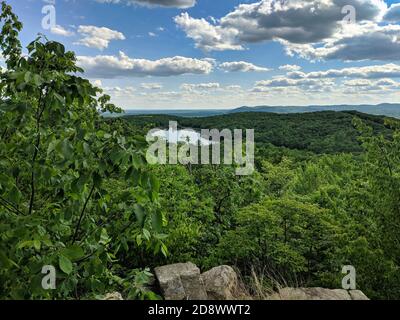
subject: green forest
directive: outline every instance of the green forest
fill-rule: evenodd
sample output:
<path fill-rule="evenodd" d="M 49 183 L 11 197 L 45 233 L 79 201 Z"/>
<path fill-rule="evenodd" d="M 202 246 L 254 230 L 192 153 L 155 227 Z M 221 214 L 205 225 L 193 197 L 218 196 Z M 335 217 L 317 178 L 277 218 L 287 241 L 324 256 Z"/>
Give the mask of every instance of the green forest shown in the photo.
<path fill-rule="evenodd" d="M 98 299 L 107 292 L 118 291 L 129 299 L 161 299 L 151 285 L 153 267 L 171 263 L 192 261 L 203 270 L 223 264 L 235 266 L 252 295 L 254 278 L 261 279 L 261 285 L 267 290 L 279 283 L 291 286 L 341 288 L 342 266 L 351 265 L 357 269 L 357 287 L 372 299 L 400 299 L 400 120 L 354 112 L 322 112 L 299 114 L 239 113 L 205 118 L 181 118 L 170 116 L 132 116 L 113 118 L 102 117 L 103 113 L 122 113 L 121 109 L 111 103 L 112 99 L 84 78 L 84 71 L 77 67 L 75 54 L 66 50 L 63 45 L 40 35 L 24 49 L 19 39 L 22 24 L 9 5 L 2 1 L 0 45 L 6 64 L 0 75 L 0 299 Z M 256 171 L 250 176 L 237 176 L 232 165 L 149 165 L 145 157 L 147 145 L 145 137 L 149 129 L 168 127 L 169 120 L 176 120 L 181 127 L 231 129 L 255 128 Z M 54 265 L 57 270 L 57 290 L 42 290 L 43 265 Z"/>

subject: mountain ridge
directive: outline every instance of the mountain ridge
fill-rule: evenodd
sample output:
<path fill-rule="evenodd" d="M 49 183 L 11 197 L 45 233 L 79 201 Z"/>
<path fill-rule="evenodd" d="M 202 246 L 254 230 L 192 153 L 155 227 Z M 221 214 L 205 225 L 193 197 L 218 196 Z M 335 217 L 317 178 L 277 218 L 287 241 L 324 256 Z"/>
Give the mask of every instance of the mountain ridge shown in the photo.
<path fill-rule="evenodd" d="M 365 104 L 353 105 L 349 104 L 331 105 L 320 105 L 298 106 L 270 106 L 266 105 L 262 106 L 244 106 L 232 109 L 196 109 L 190 110 L 168 109 L 156 109 L 152 110 L 146 109 L 130 110 L 126 110 L 124 115 L 168 115 L 188 117 L 205 117 L 244 112 L 263 112 L 283 114 L 316 112 L 323 111 L 355 111 L 375 115 L 387 116 L 396 118 L 400 118 L 400 104 L 392 103 L 382 103 L 377 105 L 369 104 Z"/>

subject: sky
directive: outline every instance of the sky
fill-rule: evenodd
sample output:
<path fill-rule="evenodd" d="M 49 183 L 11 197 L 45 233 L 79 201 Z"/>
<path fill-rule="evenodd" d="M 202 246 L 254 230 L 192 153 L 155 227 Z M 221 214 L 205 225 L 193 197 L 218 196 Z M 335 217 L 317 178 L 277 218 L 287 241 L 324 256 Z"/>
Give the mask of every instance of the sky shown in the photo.
<path fill-rule="evenodd" d="M 112 96 L 113 102 L 124 109 L 229 109 L 244 106 L 273 105 L 310 105 L 399 103 L 400 99 L 400 1 L 377 0 L 144 0 L 8 0 L 25 25 L 21 37 L 25 46 L 40 33 L 45 34 L 49 39 L 61 42 L 77 54 L 77 62 L 85 71 L 83 76 Z"/>

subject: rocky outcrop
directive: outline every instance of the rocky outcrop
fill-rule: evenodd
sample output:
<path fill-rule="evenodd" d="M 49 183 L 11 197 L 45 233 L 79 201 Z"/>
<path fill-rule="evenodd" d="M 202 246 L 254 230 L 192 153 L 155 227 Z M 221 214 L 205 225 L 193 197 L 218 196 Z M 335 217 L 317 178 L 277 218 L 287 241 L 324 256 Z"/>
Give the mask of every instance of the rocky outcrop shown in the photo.
<path fill-rule="evenodd" d="M 155 269 L 155 274 L 158 281 L 165 300 L 207 300 L 207 295 L 200 274 L 200 269 L 192 263 L 179 263 L 181 264 L 176 264 L 159 267 Z"/>
<path fill-rule="evenodd" d="M 114 293 L 109 293 L 104 296 L 103 300 L 124 300 L 122 296 L 119 292 L 112 292 Z"/>
<path fill-rule="evenodd" d="M 370 300 L 362 291 L 358 290 L 350 290 L 349 293 L 351 297 L 352 300 Z"/>
<path fill-rule="evenodd" d="M 220 266 L 212 269 L 202 274 L 197 266 L 190 262 L 163 266 L 155 269 L 155 274 L 165 300 L 231 300 L 252 299 L 241 290 L 243 287 L 239 281 L 238 276 L 232 267 L 228 266 Z M 278 292 L 268 296 L 266 300 L 369 300 L 367 296 L 362 292 L 358 290 L 352 290 L 348 291 L 341 289 L 309 288 L 281 288 Z"/>
<path fill-rule="evenodd" d="M 238 287 L 238 278 L 236 273 L 232 267 L 228 266 L 220 266 L 215 268 L 214 268 L 209 271 L 202 274 L 201 278 L 205 287 L 207 294 L 209 300 L 233 300 L 237 291 Z"/>
<path fill-rule="evenodd" d="M 313 288 L 283 288 L 279 290 L 279 292 L 274 294 L 269 297 L 269 300 L 369 300 L 361 291 L 357 290 L 353 290 L 347 291 L 343 289 L 335 289 Z"/>

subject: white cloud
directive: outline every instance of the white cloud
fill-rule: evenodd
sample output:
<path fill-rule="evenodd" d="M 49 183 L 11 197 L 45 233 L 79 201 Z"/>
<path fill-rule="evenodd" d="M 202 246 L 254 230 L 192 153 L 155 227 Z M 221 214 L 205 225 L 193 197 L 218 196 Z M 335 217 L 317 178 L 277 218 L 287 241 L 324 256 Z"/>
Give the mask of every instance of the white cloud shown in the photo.
<path fill-rule="evenodd" d="M 157 6 L 183 9 L 188 8 L 195 6 L 196 2 L 196 0 L 94 0 L 100 3 L 108 3 L 117 4 L 134 5 L 134 4 L 151 7 Z"/>
<path fill-rule="evenodd" d="M 180 28 L 184 30 L 187 36 L 195 41 L 195 46 L 206 51 L 242 50 L 245 48 L 240 44 L 236 44 L 235 40 L 239 32 L 238 30 L 229 28 L 224 28 L 220 26 L 214 26 L 204 19 L 197 19 L 190 17 L 188 13 L 182 13 L 182 14 L 174 18 L 175 22 Z"/>
<path fill-rule="evenodd" d="M 140 87 L 143 89 L 148 90 L 159 90 L 163 88 L 162 84 L 158 83 L 142 83 Z"/>
<path fill-rule="evenodd" d="M 55 25 L 57 26 L 51 28 L 50 31 L 53 34 L 68 37 L 73 36 L 75 33 L 72 31 L 68 30 L 63 27 L 59 25 Z"/>
<path fill-rule="evenodd" d="M 185 83 L 180 86 L 180 88 L 181 90 L 190 92 L 196 90 L 207 90 L 205 91 L 215 90 L 220 88 L 220 84 L 218 83 L 207 83 L 191 84 Z"/>
<path fill-rule="evenodd" d="M 225 62 L 220 64 L 218 67 L 226 72 L 264 72 L 272 70 L 264 67 L 260 67 L 248 62 L 242 61 L 238 61 L 234 62 Z"/>
<path fill-rule="evenodd" d="M 378 65 L 359 67 L 353 67 L 338 69 L 331 69 L 324 71 L 318 71 L 307 73 L 296 71 L 298 72 L 291 72 L 287 74 L 287 77 L 291 79 L 313 79 L 336 78 L 346 77 L 349 78 L 365 78 L 369 79 L 390 78 L 388 77 L 396 78 L 400 78 L 400 65 L 391 63 L 390 64 Z"/>
<path fill-rule="evenodd" d="M 98 80 L 92 80 L 91 83 L 95 86 L 101 88 L 103 84 L 102 85 L 102 81 L 97 79 Z"/>
<path fill-rule="evenodd" d="M 323 79 L 324 80 L 318 79 L 292 79 L 285 77 L 279 77 L 269 80 L 256 81 L 254 89 L 253 87 L 253 92 L 261 92 L 267 90 L 271 88 L 278 88 L 295 87 L 308 92 L 318 91 L 325 90 L 330 87 L 334 85 L 334 81 Z"/>
<path fill-rule="evenodd" d="M 400 22 L 400 3 L 394 3 L 396 4 L 392 4 L 386 13 L 383 19 L 386 21 L 391 22 Z"/>
<path fill-rule="evenodd" d="M 369 94 L 381 94 L 379 95 L 389 94 L 393 92 L 397 93 L 400 87 L 400 83 L 390 79 L 371 80 L 367 79 L 354 79 L 350 80 L 343 81 L 343 94 L 358 94 L 356 95 L 364 94 L 362 95 Z"/>
<path fill-rule="evenodd" d="M 184 90 L 186 86 L 181 89 L 168 91 L 154 90 L 133 91 L 123 87 L 109 88 L 114 91 L 108 91 L 116 104 L 125 108 L 133 108 L 138 106 L 151 109 L 169 108 L 174 109 L 207 108 L 211 105 L 220 108 L 232 108 L 247 105 L 265 105 L 267 100 L 269 105 L 295 105 L 328 104 L 333 101 L 337 104 L 361 104 L 366 103 L 371 104 L 385 102 L 398 102 L 400 98 L 399 84 L 390 79 L 367 79 L 368 82 L 361 83 L 357 86 L 353 83 L 346 83 L 346 81 L 366 79 L 358 79 L 344 80 L 341 84 L 339 79 L 335 79 L 335 84 L 332 80 L 326 79 L 321 80 L 315 79 L 307 79 L 297 80 L 297 83 L 290 83 L 274 78 L 274 83 L 259 83 L 251 89 L 242 88 L 237 85 L 218 86 L 204 84 L 203 89 Z"/>
<path fill-rule="evenodd" d="M 249 4 L 241 4 L 228 14 L 220 19 L 218 25 L 212 25 L 204 19 L 195 19 L 184 13 L 174 19 L 177 25 L 184 30 L 187 35 L 195 41 L 196 46 L 205 50 L 242 50 L 244 44 L 273 40 L 283 40 L 292 43 L 302 44 L 315 43 L 331 38 L 341 27 L 343 17 L 342 8 L 346 5 L 352 5 L 356 8 L 358 22 L 380 20 L 387 7 L 383 0 L 292 0 L 288 1 L 276 0 L 261 0 L 261 1 Z"/>
<path fill-rule="evenodd" d="M 292 65 L 286 64 L 288 65 L 283 65 L 279 67 L 279 70 L 282 70 L 290 72 L 298 71 L 302 69 L 300 66 L 296 65 Z"/>
<path fill-rule="evenodd" d="M 371 22 L 367 22 L 358 24 L 344 25 L 342 30 L 326 41 L 322 45 L 308 44 L 294 44 L 281 40 L 285 47 L 289 55 L 297 54 L 304 58 L 312 60 L 319 60 L 323 59 L 327 60 L 338 59 L 346 61 L 377 60 L 385 61 L 396 60 L 400 60 L 400 25 L 388 25 L 380 26 Z"/>
<path fill-rule="evenodd" d="M 130 86 L 123 87 L 117 86 L 113 86 L 115 87 L 103 87 L 103 90 L 112 96 L 112 98 L 118 98 L 116 99 L 127 97 L 132 97 L 135 93 L 136 91 L 134 87 Z"/>
<path fill-rule="evenodd" d="M 242 90 L 242 87 L 239 85 L 230 85 L 226 87 L 226 90 L 231 91 L 235 91 Z"/>
<path fill-rule="evenodd" d="M 83 38 L 79 40 L 74 44 L 83 45 L 92 48 L 96 48 L 102 50 L 109 46 L 110 41 L 115 40 L 125 40 L 125 37 L 123 33 L 105 27 L 87 26 L 79 26 L 78 31 L 83 37 Z"/>
<path fill-rule="evenodd" d="M 213 69 L 213 64 L 209 61 L 178 56 L 165 58 L 157 60 L 137 59 L 131 58 L 121 51 L 119 56 L 101 55 L 93 56 L 78 56 L 78 65 L 84 69 L 88 76 L 98 78 L 134 77 L 153 76 L 162 76 L 160 77 L 173 76 L 187 74 L 209 74 Z"/>
<path fill-rule="evenodd" d="M 386 2 L 382 0 L 301 0 L 263 0 L 248 4 L 241 4 L 225 16 L 211 23 L 204 19 L 197 19 L 192 17 L 186 12 L 174 18 L 176 23 L 194 42 L 196 47 L 206 51 L 243 50 L 247 44 L 269 41 L 278 41 L 285 47 L 287 54 L 291 55 L 295 54 L 310 60 L 332 60 L 337 59 L 345 61 L 377 60 L 381 61 L 400 60 L 400 26 L 396 24 L 387 24 L 387 22 L 400 22 L 400 4 L 395 4 L 388 9 Z M 357 23 L 349 24 L 344 22 L 342 8 L 346 5 L 352 5 L 356 10 Z"/>

